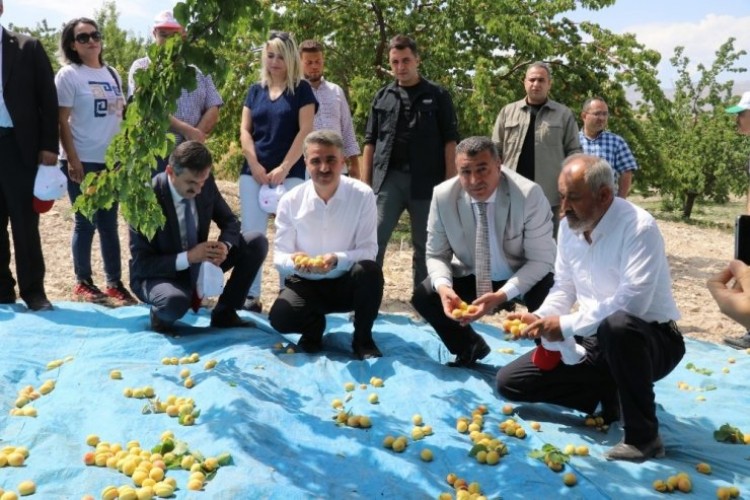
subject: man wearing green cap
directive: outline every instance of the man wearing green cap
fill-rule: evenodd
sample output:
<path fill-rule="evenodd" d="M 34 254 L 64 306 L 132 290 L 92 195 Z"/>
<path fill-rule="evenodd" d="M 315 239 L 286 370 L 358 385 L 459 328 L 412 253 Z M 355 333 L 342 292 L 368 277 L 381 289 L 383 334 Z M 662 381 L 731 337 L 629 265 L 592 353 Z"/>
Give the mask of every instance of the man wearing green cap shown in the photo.
<path fill-rule="evenodd" d="M 710 278 L 708 282 L 708 288 L 721 311 L 745 327 L 750 329 L 750 311 L 747 307 L 750 290 L 748 283 L 750 279 L 750 268 L 744 263 L 738 260 L 734 260 L 719 273 Z M 735 114 L 738 132 L 750 137 L 750 92 L 745 92 L 737 105 L 726 108 L 726 113 Z M 723 338 L 725 343 L 737 349 L 750 349 L 750 330 L 743 336 L 738 338 L 730 337 Z M 748 189 L 747 210 L 750 214 L 750 189 Z M 730 284 L 734 280 L 734 285 Z"/>

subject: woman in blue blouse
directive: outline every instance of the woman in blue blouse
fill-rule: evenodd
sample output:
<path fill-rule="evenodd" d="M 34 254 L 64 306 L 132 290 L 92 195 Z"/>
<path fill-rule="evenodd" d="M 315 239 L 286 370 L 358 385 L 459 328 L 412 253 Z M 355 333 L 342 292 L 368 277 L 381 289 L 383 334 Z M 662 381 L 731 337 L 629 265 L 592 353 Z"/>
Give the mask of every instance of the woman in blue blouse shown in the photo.
<path fill-rule="evenodd" d="M 302 182 L 305 176 L 305 168 L 302 153 L 303 140 L 313 129 L 313 119 L 318 106 L 310 85 L 303 78 L 297 44 L 289 33 L 273 32 L 263 48 L 260 81 L 251 85 L 243 108 L 240 133 L 242 151 L 245 158 L 239 181 L 242 232 L 255 231 L 265 234 L 267 229 L 268 215 L 259 204 L 259 192 L 262 185 L 276 186 L 282 183 L 287 191 Z M 244 309 L 256 312 L 262 312 L 260 300 L 261 270 L 252 283 Z"/>

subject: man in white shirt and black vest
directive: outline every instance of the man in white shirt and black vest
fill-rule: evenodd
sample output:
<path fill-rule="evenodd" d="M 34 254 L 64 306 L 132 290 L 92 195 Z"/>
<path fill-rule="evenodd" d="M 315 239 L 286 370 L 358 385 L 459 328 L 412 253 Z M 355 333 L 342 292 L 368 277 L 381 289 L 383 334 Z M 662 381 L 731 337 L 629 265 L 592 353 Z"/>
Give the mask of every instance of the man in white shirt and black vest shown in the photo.
<path fill-rule="evenodd" d="M 274 263 L 281 275 L 286 276 L 285 285 L 268 314 L 271 325 L 280 333 L 302 333 L 297 346 L 302 352 L 315 353 L 322 349 L 326 323 L 325 314 L 353 311 L 354 326 L 352 349 L 356 357 L 361 360 L 383 356 L 372 339 L 372 328 L 381 303 L 384 283 L 382 269 L 375 261 L 377 253 L 377 213 L 375 196 L 371 188 L 362 182 L 342 175 L 345 164 L 343 139 L 335 131 L 321 130 L 310 133 L 304 140 L 303 152 L 310 179 L 285 194 L 277 206 Z"/>
<path fill-rule="evenodd" d="M 670 273 L 662 236 L 652 216 L 626 200 L 615 197 L 614 173 L 605 159 L 579 154 L 565 160 L 558 184 L 561 200 L 561 221 L 553 287 L 540 307 L 528 313 L 508 315 L 520 318 L 529 325 L 522 333 L 525 337 L 542 339 L 550 347 L 572 337 L 586 350 L 586 355 L 570 364 L 561 362 L 542 367 L 532 361 L 534 349 L 499 370 L 497 377 L 498 391 L 502 397 L 513 401 L 548 402 L 592 414 L 601 402 L 604 421 L 610 423 L 622 418 L 624 433 L 623 440 L 605 453 L 606 459 L 640 461 L 664 456 L 665 450 L 659 432 L 653 383 L 669 374 L 685 354 L 684 340 L 675 323 L 680 316 L 672 294 Z"/>

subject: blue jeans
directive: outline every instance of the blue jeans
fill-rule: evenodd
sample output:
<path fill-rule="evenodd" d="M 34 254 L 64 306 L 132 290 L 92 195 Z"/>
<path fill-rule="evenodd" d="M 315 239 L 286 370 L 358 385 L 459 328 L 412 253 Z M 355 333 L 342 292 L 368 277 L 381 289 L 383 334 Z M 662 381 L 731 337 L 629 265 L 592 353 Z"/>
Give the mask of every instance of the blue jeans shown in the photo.
<path fill-rule="evenodd" d="M 102 209 L 98 210 L 91 221 L 77 211 L 74 215 L 74 227 L 71 244 L 75 276 L 78 281 L 92 280 L 91 254 L 94 231 L 98 230 L 106 280 L 109 285 L 121 281 L 121 254 L 118 230 L 118 205 L 116 201 L 111 208 L 106 210 Z M 72 181 L 68 178 L 68 194 L 72 205 L 81 193 L 80 184 Z M 106 167 L 101 163 L 82 162 L 84 174 L 103 171 Z M 68 165 L 66 160 L 61 160 L 61 170 L 67 177 L 68 173 Z"/>

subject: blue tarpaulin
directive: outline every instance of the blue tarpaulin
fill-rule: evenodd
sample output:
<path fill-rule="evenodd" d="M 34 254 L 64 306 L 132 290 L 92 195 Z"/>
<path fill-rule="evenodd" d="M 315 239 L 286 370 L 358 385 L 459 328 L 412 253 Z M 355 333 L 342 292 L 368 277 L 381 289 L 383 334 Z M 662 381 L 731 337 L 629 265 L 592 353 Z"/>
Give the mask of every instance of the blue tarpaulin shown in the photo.
<path fill-rule="evenodd" d="M 381 315 L 373 334 L 385 357 L 373 360 L 353 361 L 350 348 L 352 327 L 347 315 L 330 315 L 322 354 L 289 354 L 275 345 L 298 340 L 296 335 L 281 336 L 269 326 L 264 316 L 241 313 L 257 322 L 257 328 L 225 330 L 209 328 L 210 312 L 204 309 L 181 320 L 179 337 L 168 337 L 148 331 L 148 308 L 144 305 L 114 309 L 61 301 L 52 312 L 28 313 L 23 305 L 0 306 L 0 405 L 0 446 L 26 446 L 30 453 L 23 467 L 0 467 L 0 488 L 15 490 L 20 482 L 29 478 L 37 483 L 36 499 L 68 499 L 91 493 L 96 499 L 107 485 L 133 484 L 131 479 L 114 469 L 84 465 L 82 457 L 93 448 L 85 443 L 91 433 L 112 444 L 138 440 L 143 448 L 152 448 L 166 429 L 206 457 L 230 452 L 232 464 L 222 467 L 200 492 L 186 490 L 188 471 L 170 469 L 166 475 L 177 480 L 176 498 L 437 498 L 441 492 L 453 492 L 445 477 L 450 473 L 479 484 L 487 498 L 637 498 L 663 495 L 652 488 L 652 482 L 685 471 L 691 475 L 694 496 L 714 499 L 717 487 L 735 484 L 746 498 L 750 493 L 750 446 L 718 443 L 712 433 L 725 422 L 750 433 L 750 354 L 705 342 L 688 341 L 685 359 L 671 375 L 656 384 L 658 416 L 668 457 L 643 464 L 604 461 L 601 453 L 621 439 L 622 430 L 614 427 L 605 433 L 583 425 L 583 415 L 545 404 L 515 404 L 514 416 L 528 434 L 525 440 L 501 435 L 497 424 L 509 418 L 500 411 L 505 403 L 493 390 L 496 369 L 534 346 L 530 341 L 506 341 L 495 328 L 482 324 L 476 327 L 494 350 L 475 370 L 445 366 L 452 357 L 429 326 L 399 315 Z M 505 441 L 509 452 L 493 467 L 470 458 L 471 439 L 455 430 L 458 417 L 467 416 L 481 403 L 488 407 L 483 429 Z M 170 395 L 193 398 L 200 413 L 194 426 L 183 426 L 165 414 L 143 414 L 147 400 L 124 397 L 124 389 L 151 386 L 162 401 Z M 568 444 L 589 446 L 589 457 L 572 456 L 564 471 L 576 473 L 578 485 L 566 487 L 561 476 L 528 454 L 547 443 L 563 449 Z M 54 391 L 32 402 L 38 417 L 10 416 L 19 391 L 30 384 L 36 388 L 49 379 L 56 381 Z M 341 398 L 346 411 L 371 417 L 372 427 L 365 429 L 336 425 L 332 400 Z M 416 441 L 411 438 L 414 413 L 433 428 L 433 434 Z M 408 436 L 408 448 L 399 454 L 382 445 L 385 436 Z M 202 360 L 196 364 L 163 365 L 162 358 L 185 357 L 197 352 Z M 185 389 L 179 371 L 189 369 L 196 386 Z M 695 464 L 706 461 L 714 468 L 711 476 L 696 473 Z M 429 447 L 435 460 L 421 461 L 420 452 Z M 383 378 L 383 387 L 372 387 L 371 377 Z M 112 369 L 122 372 L 122 381 L 109 378 Z M 66 360 L 60 367 L 48 370 L 48 362 Z M 213 358 L 218 364 L 208 371 L 203 364 Z M 540 432 L 530 429 L 532 420 L 541 423 Z M 348 381 L 357 385 L 351 393 L 343 388 Z M 368 400 L 376 392 L 378 404 Z"/>

